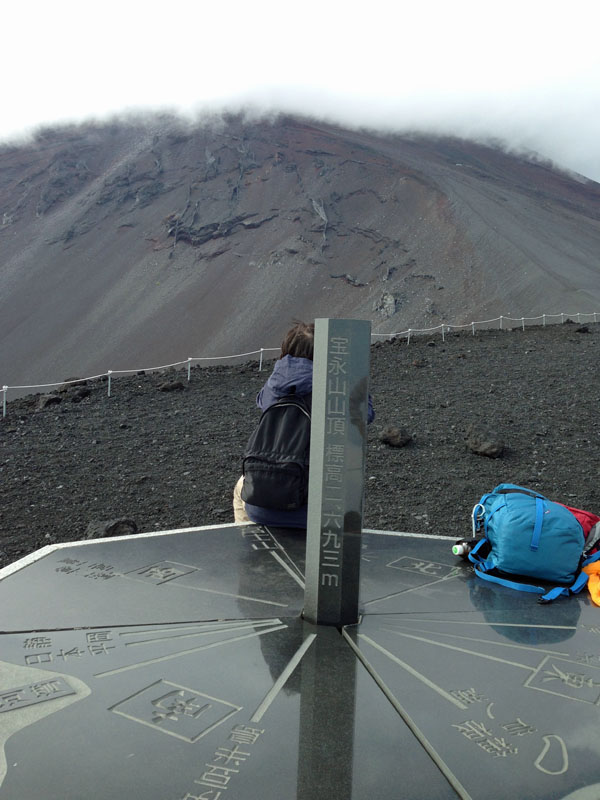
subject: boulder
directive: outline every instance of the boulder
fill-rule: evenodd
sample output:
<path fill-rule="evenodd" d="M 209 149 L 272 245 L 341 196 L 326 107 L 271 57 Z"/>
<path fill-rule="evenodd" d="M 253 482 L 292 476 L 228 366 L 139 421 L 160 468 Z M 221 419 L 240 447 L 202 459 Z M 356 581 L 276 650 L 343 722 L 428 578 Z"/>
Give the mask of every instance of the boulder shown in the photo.
<path fill-rule="evenodd" d="M 390 425 L 382 430 L 379 438 L 381 442 L 391 447 L 395 447 L 397 448 L 406 446 L 412 439 L 411 435 L 405 429 Z"/>
<path fill-rule="evenodd" d="M 91 394 L 91 389 L 84 387 L 80 387 L 73 392 L 69 394 L 71 402 L 76 403 L 80 402 Z"/>
<path fill-rule="evenodd" d="M 56 394 L 48 394 L 46 395 L 41 395 L 38 400 L 37 407 L 38 410 L 43 410 L 49 406 L 59 404 L 62 402 L 62 398 Z"/>
<path fill-rule="evenodd" d="M 378 312 L 383 316 L 388 318 L 394 315 L 397 310 L 397 299 L 391 292 L 384 292 L 381 296 L 379 300 L 374 301 L 373 306 L 373 310 Z"/>
<path fill-rule="evenodd" d="M 137 525 L 134 520 L 127 518 L 119 518 L 106 521 L 93 521 L 88 524 L 83 538 L 88 539 L 94 539 L 135 534 L 139 531 Z"/>
<path fill-rule="evenodd" d="M 164 392 L 181 391 L 185 389 L 183 382 L 178 380 L 179 381 L 173 381 L 162 383 L 158 388 L 158 390 Z"/>
<path fill-rule="evenodd" d="M 468 427 L 466 433 L 466 444 L 468 449 L 475 454 L 485 456 L 491 458 L 497 458 L 502 456 L 504 451 L 504 444 L 500 437 L 493 431 L 485 426 L 477 423 L 471 423 Z"/>
<path fill-rule="evenodd" d="M 70 377 L 63 380 L 65 381 L 58 389 L 59 392 L 64 393 L 75 387 L 82 387 L 87 385 L 87 380 L 74 377 Z"/>

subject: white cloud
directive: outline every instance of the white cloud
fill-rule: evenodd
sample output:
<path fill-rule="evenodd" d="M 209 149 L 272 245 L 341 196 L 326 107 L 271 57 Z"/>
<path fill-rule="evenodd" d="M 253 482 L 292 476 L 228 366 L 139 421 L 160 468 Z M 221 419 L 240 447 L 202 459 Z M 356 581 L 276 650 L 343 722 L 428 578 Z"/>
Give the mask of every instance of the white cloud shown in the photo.
<path fill-rule="evenodd" d="M 346 123 L 391 128 L 421 128 L 465 135 L 502 137 L 519 146 L 530 147 L 600 181 L 600 49 L 596 43 L 600 8 L 595 0 L 573 0 L 569 3 L 506 0 L 502 5 L 462 0 L 402 4 L 305 0 L 301 5 L 262 0 L 208 5 L 188 0 L 172 4 L 135 0 L 106 0 L 101 6 L 81 0 L 56 0 L 52 3 L 24 2 L 3 10 L 4 43 L 0 58 L 3 81 L 0 139 L 39 124 L 98 117 L 131 108 L 168 108 L 186 111 L 251 100 L 257 105 L 320 115 Z"/>

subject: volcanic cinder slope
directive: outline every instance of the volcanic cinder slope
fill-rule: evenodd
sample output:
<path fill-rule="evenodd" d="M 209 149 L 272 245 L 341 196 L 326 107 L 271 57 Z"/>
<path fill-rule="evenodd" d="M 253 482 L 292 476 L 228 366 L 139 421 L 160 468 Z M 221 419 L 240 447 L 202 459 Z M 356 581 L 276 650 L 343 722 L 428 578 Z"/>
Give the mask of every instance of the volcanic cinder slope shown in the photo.
<path fill-rule="evenodd" d="M 346 316 L 372 319 L 374 331 L 382 333 L 497 317 L 600 311 L 600 185 L 541 162 L 462 140 L 382 135 L 289 118 L 258 122 L 232 116 L 192 126 L 166 116 L 134 121 L 45 130 L 31 143 L 0 148 L 0 385 L 38 384 L 114 370 L 144 368 L 200 356 L 215 356 L 277 346 L 292 317 Z"/>

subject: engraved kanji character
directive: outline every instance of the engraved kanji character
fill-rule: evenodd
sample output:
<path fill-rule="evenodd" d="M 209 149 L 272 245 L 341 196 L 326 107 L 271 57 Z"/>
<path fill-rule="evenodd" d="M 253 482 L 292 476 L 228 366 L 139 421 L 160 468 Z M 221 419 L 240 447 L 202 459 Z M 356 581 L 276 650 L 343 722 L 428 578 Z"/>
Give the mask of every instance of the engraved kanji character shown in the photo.
<path fill-rule="evenodd" d="M 503 729 L 507 731 L 511 735 L 520 736 L 536 732 L 536 728 L 524 722 L 519 718 L 514 722 L 508 723 L 502 726 Z"/>
<path fill-rule="evenodd" d="M 344 355 L 348 355 L 348 345 L 349 341 L 347 337 L 332 337 L 329 341 L 329 346 L 330 354 Z"/>
<path fill-rule="evenodd" d="M 337 587 L 339 580 L 338 576 L 334 574 L 322 574 L 321 579 L 321 586 L 332 586 Z"/>
<path fill-rule="evenodd" d="M 343 478 L 343 471 L 341 466 L 337 465 L 326 465 L 324 473 L 324 481 L 326 484 L 337 483 L 341 483 Z"/>
<path fill-rule="evenodd" d="M 79 658 L 86 652 L 76 647 L 74 647 L 69 650 L 65 652 L 61 647 L 61 651 L 57 655 L 58 657 L 62 657 L 65 661 L 68 660 L 68 657 L 75 657 Z"/>
<path fill-rule="evenodd" d="M 340 564 L 339 562 L 340 554 L 339 550 L 322 550 L 322 557 L 323 555 L 322 561 L 323 565 L 332 568 L 339 568 Z"/>
<path fill-rule="evenodd" d="M 239 748 L 239 744 L 235 744 L 234 748 L 230 749 L 223 746 L 218 747 L 213 758 L 218 761 L 222 760 L 227 765 L 232 761 L 236 767 L 241 763 L 251 754 L 243 751 Z"/>
<path fill-rule="evenodd" d="M 336 394 L 345 395 L 347 391 L 347 381 L 342 379 L 341 381 L 339 377 L 335 377 L 328 380 L 328 390 L 329 394 Z"/>
<path fill-rule="evenodd" d="M 198 795 L 187 792 L 181 800 L 218 800 L 222 794 L 221 790 L 209 789 Z"/>
<path fill-rule="evenodd" d="M 328 370 L 329 374 L 338 375 L 342 374 L 346 374 L 347 361 L 338 354 L 335 354 L 330 356 L 328 363 Z"/>
<path fill-rule="evenodd" d="M 582 673 L 569 673 L 562 671 L 556 664 L 552 664 L 553 671 L 547 669 L 544 673 L 545 677 L 542 678 L 542 682 L 547 682 L 553 680 L 558 680 L 570 688 L 579 689 L 586 687 L 591 688 L 595 686 L 600 686 L 600 683 L 595 682 L 592 678 Z"/>
<path fill-rule="evenodd" d="M 49 652 L 44 653 L 38 653 L 25 655 L 25 665 L 31 665 L 43 663 L 48 663 L 52 661 L 54 656 Z"/>
<path fill-rule="evenodd" d="M 330 444 L 326 446 L 325 453 L 325 464 L 343 464 L 345 456 L 345 446 L 341 444 Z"/>
<path fill-rule="evenodd" d="M 29 638 L 24 641 L 23 647 L 29 649 L 43 649 L 52 645 L 51 638 L 38 636 Z"/>
<path fill-rule="evenodd" d="M 47 697 L 60 692 L 65 687 L 61 687 L 60 682 L 56 680 L 41 681 L 29 686 L 30 690 L 38 697 Z"/>
<path fill-rule="evenodd" d="M 335 528 L 341 530 L 343 526 L 343 519 L 341 514 L 337 514 L 325 513 L 323 517 L 321 525 L 322 529 L 325 528 Z"/>
<path fill-rule="evenodd" d="M 152 566 L 138 572 L 139 575 L 143 575 L 153 579 L 164 581 L 178 576 L 182 574 L 182 571 L 169 567 Z"/>
<path fill-rule="evenodd" d="M 256 551 L 264 549 L 265 550 L 275 550 L 279 548 L 273 543 L 266 541 L 256 542 L 252 543 L 252 549 Z"/>
<path fill-rule="evenodd" d="M 13 690 L 0 694 L 0 708 L 8 707 L 12 707 L 22 703 L 24 699 L 22 695 L 23 691 L 22 688 L 18 690 Z"/>
<path fill-rule="evenodd" d="M 485 728 L 484 723 L 479 723 L 473 720 L 469 720 L 459 724 L 453 724 L 452 727 L 455 727 L 464 736 L 468 739 L 474 741 L 481 740 L 492 736 L 492 732 Z"/>
<path fill-rule="evenodd" d="M 96 573 L 88 573 L 83 577 L 90 578 L 96 580 L 108 580 L 117 577 L 116 573 L 102 573 L 98 572 Z"/>
<path fill-rule="evenodd" d="M 272 536 L 268 533 L 260 534 L 255 532 L 254 536 L 255 542 L 253 542 L 252 547 L 253 550 L 261 550 L 259 549 L 271 550 L 278 549 L 278 544 L 274 541 Z"/>
<path fill-rule="evenodd" d="M 254 744 L 262 733 L 264 733 L 264 729 L 259 729 L 238 724 L 233 728 L 229 737 L 230 740 L 242 744 Z"/>
<path fill-rule="evenodd" d="M 593 654 L 584 653 L 580 651 L 578 651 L 575 657 L 575 661 L 582 664 L 589 666 L 594 666 L 596 667 L 600 665 L 600 656 Z"/>
<path fill-rule="evenodd" d="M 346 430 L 346 420 L 342 418 L 327 418 L 326 423 L 326 434 L 334 436 L 345 436 Z"/>
<path fill-rule="evenodd" d="M 457 699 L 467 704 L 470 704 L 475 702 L 479 702 L 486 698 L 485 696 L 478 692 L 473 688 L 465 690 L 453 690 L 449 693 Z"/>
<path fill-rule="evenodd" d="M 435 576 L 442 569 L 442 565 L 429 562 L 419 561 L 415 560 L 411 567 L 413 569 L 425 575 L 431 575 Z"/>
<path fill-rule="evenodd" d="M 503 737 L 493 737 L 477 743 L 481 748 L 495 757 L 505 757 L 508 755 L 516 755 L 518 752 L 518 748 L 514 747 L 507 743 Z"/>
<path fill-rule="evenodd" d="M 112 639 L 110 631 L 96 631 L 86 633 L 86 639 L 88 643 L 103 642 L 111 641 Z"/>
<path fill-rule="evenodd" d="M 329 396 L 327 400 L 327 415 L 332 417 L 339 416 L 344 416 L 346 412 L 346 399 L 344 395 L 336 396 Z"/>
<path fill-rule="evenodd" d="M 88 645 L 88 650 L 90 654 L 94 656 L 104 654 L 108 654 L 108 650 L 115 649 L 115 646 L 106 645 L 106 642 L 93 643 L 95 644 Z"/>
<path fill-rule="evenodd" d="M 152 705 L 158 710 L 153 711 L 152 721 L 158 725 L 166 719 L 177 722 L 180 716 L 185 716 L 196 718 L 213 706 L 210 702 L 200 705 L 196 702 L 198 698 L 193 695 L 185 699 L 185 690 L 174 690 L 152 701 Z"/>
<path fill-rule="evenodd" d="M 322 534 L 321 544 L 323 548 L 333 549 L 340 549 L 341 543 L 339 540 L 339 534 L 329 531 L 324 531 Z"/>
<path fill-rule="evenodd" d="M 239 773 L 240 770 L 213 764 L 204 764 L 208 769 L 203 773 L 200 780 L 194 778 L 194 783 L 201 785 L 211 786 L 223 788 L 227 788 L 227 785 L 231 779 L 230 773 Z"/>

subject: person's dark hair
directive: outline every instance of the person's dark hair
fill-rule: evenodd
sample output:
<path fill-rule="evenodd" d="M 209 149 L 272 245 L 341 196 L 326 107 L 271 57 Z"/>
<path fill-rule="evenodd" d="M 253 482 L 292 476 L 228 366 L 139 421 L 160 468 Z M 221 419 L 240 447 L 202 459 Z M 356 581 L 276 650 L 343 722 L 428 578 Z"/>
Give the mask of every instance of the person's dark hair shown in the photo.
<path fill-rule="evenodd" d="M 292 328 L 287 332 L 282 342 L 280 359 L 287 355 L 313 360 L 314 342 L 314 323 L 309 324 L 302 322 L 296 322 Z"/>

